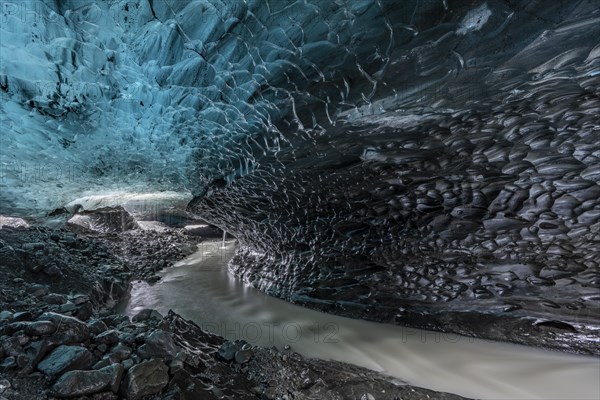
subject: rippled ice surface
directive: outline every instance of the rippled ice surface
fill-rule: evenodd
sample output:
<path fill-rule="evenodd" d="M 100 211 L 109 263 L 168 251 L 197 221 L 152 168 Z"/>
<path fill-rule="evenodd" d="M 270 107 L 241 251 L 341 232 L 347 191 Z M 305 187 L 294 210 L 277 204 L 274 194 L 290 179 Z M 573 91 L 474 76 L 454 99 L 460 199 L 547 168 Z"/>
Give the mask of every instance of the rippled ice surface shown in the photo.
<path fill-rule="evenodd" d="M 469 338 L 451 334 L 444 334 L 339 317 L 300 307 L 266 295 L 230 275 L 227 270 L 227 263 L 233 253 L 235 243 L 229 240 L 223 248 L 220 243 L 203 243 L 196 253 L 162 273 L 163 279 L 152 287 L 144 282 L 135 283 L 125 313 L 133 315 L 142 308 L 152 307 L 165 314 L 170 308 L 204 328 L 231 339 L 242 338 L 257 345 L 282 347 L 287 344 L 304 356 L 338 360 L 385 372 L 414 385 L 481 399 L 600 399 L 600 362 L 599 358 L 579 356 Z"/>

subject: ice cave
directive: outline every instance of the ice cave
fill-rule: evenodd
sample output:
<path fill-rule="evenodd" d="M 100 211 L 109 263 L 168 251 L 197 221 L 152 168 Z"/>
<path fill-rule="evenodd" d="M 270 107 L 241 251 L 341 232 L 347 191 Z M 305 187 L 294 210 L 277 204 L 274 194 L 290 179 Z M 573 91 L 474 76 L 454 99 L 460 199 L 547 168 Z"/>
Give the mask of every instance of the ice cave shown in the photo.
<path fill-rule="evenodd" d="M 588 0 L 2 0 L 0 8 L 0 399 L 224 399 L 241 400 L 600 399 L 600 1 Z"/>

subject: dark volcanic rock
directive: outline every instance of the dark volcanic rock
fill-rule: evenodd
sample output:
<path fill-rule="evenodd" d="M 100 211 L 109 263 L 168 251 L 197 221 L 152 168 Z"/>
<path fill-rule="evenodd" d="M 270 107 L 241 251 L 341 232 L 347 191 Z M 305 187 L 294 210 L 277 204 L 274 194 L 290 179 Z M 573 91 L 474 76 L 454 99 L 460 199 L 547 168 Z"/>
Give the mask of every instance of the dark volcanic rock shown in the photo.
<path fill-rule="evenodd" d="M 37 320 L 44 321 L 52 321 L 57 327 L 57 329 L 53 336 L 53 338 L 57 343 L 68 344 L 81 342 L 89 338 L 89 327 L 83 322 L 76 318 L 52 312 L 48 312 L 41 315 Z"/>
<path fill-rule="evenodd" d="M 80 397 L 107 390 L 117 393 L 119 388 L 120 383 L 123 372 L 123 366 L 119 364 L 114 364 L 98 370 L 88 371 L 71 371 L 66 373 L 59 378 L 52 388 L 55 396 L 60 397 Z"/>
<path fill-rule="evenodd" d="M 8 329 L 14 331 L 23 330 L 27 334 L 31 336 L 38 336 L 47 335 L 51 334 L 55 332 L 57 328 L 56 324 L 50 321 L 27 321 L 25 322 L 16 322 L 8 325 Z"/>
<path fill-rule="evenodd" d="M 45 355 L 50 351 L 53 346 L 45 339 L 32 342 L 27 346 L 25 355 L 21 354 L 16 357 L 17 365 L 22 369 L 19 372 L 22 376 L 33 372 L 35 368 Z"/>
<path fill-rule="evenodd" d="M 107 325 L 101 320 L 97 319 L 93 319 L 93 320 L 88 321 L 87 325 L 91 334 L 98 335 L 104 332 L 108 329 Z"/>
<path fill-rule="evenodd" d="M 240 350 L 235 353 L 235 360 L 237 364 L 243 364 L 247 362 L 251 359 L 252 355 L 252 351 L 248 350 Z"/>
<path fill-rule="evenodd" d="M 17 367 L 17 363 L 16 362 L 15 357 L 11 356 L 7 357 L 5 357 L 0 364 L 0 371 L 5 372 L 9 370 Z"/>
<path fill-rule="evenodd" d="M 42 299 L 45 303 L 62 305 L 62 304 L 66 303 L 67 299 L 66 296 L 54 293 L 50 293 L 42 298 Z"/>
<path fill-rule="evenodd" d="M 94 338 L 94 342 L 98 344 L 104 344 L 111 345 L 117 343 L 119 340 L 119 335 L 117 330 L 108 330 L 98 335 Z"/>
<path fill-rule="evenodd" d="M 159 312 L 153 309 L 143 309 L 134 316 L 133 315 L 132 321 L 135 322 L 140 322 L 145 321 L 150 318 L 155 318 L 159 320 L 163 317 Z"/>
<path fill-rule="evenodd" d="M 171 333 L 161 330 L 156 330 L 146 337 L 144 344 L 138 348 L 137 352 L 142 359 L 157 358 L 162 358 L 166 360 L 173 360 L 177 354 L 178 350 Z"/>
<path fill-rule="evenodd" d="M 122 361 L 130 357 L 133 351 L 132 348 L 126 345 L 123 344 L 119 344 L 110 349 L 110 356 L 114 358 L 119 361 Z"/>
<path fill-rule="evenodd" d="M 167 385 L 169 380 L 168 371 L 168 367 L 159 359 L 152 359 L 143 362 L 132 367 L 128 371 L 125 380 L 121 388 L 121 395 L 128 399 L 136 400 L 148 395 L 159 393 Z"/>
<path fill-rule="evenodd" d="M 237 351 L 241 349 L 238 345 L 232 342 L 228 341 L 224 343 L 223 343 L 219 349 L 218 348 L 218 353 L 219 357 L 226 361 L 230 361 L 234 359 Z"/>
<path fill-rule="evenodd" d="M 74 370 L 87 369 L 93 364 L 94 358 L 91 352 L 84 347 L 74 346 L 69 346 L 61 345 L 48 354 L 37 366 L 37 369 L 52 378 L 56 377 L 68 371 Z"/>

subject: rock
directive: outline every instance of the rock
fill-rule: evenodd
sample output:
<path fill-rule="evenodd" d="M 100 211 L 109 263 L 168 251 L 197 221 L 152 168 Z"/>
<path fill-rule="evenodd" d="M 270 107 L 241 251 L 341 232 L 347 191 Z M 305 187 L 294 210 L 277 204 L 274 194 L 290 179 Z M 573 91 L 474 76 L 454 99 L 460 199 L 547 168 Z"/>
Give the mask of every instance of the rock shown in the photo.
<path fill-rule="evenodd" d="M 93 314 L 93 308 L 92 304 L 88 302 L 78 306 L 74 316 L 79 319 L 83 321 L 85 321 L 89 319 Z"/>
<path fill-rule="evenodd" d="M 129 321 L 129 317 L 124 315 L 110 315 L 101 319 L 109 326 L 116 326 L 122 323 L 128 323 Z"/>
<path fill-rule="evenodd" d="M 133 366 L 129 369 L 124 382 L 121 388 L 121 395 L 126 398 L 136 400 L 148 395 L 157 394 L 167 385 L 169 380 L 168 368 L 160 359 L 152 359 Z"/>
<path fill-rule="evenodd" d="M 24 324 L 23 329 L 25 333 L 31 336 L 38 336 L 49 335 L 55 332 L 57 328 L 53 322 L 49 321 L 34 321 L 32 322 L 25 322 L 20 324 Z"/>
<path fill-rule="evenodd" d="M 28 357 L 24 354 L 21 354 L 16 357 L 16 364 L 19 369 L 22 369 L 26 367 L 29 362 L 29 361 Z M 30 369 L 28 368 L 26 372 L 27 373 L 32 369 Z"/>
<path fill-rule="evenodd" d="M 27 292 L 31 294 L 36 297 L 42 297 L 48 294 L 49 294 L 49 289 L 47 286 L 38 284 L 34 284 L 27 288 Z"/>
<path fill-rule="evenodd" d="M 111 349 L 110 354 L 114 357 L 120 361 L 124 360 L 130 357 L 132 353 L 133 352 L 131 348 L 123 344 L 119 344 L 117 345 Z"/>
<path fill-rule="evenodd" d="M 152 318 L 159 320 L 163 320 L 163 316 L 157 311 L 153 309 L 143 309 L 132 318 L 133 323 L 134 322 L 142 322 Z"/>
<path fill-rule="evenodd" d="M 222 359 L 226 361 L 232 361 L 235 357 L 236 352 L 240 349 L 239 348 L 238 346 L 232 342 L 226 341 L 228 342 L 223 343 L 218 350 L 218 356 Z"/>
<path fill-rule="evenodd" d="M 85 323 L 76 318 L 52 312 L 45 312 L 37 319 L 41 321 L 46 320 L 53 322 L 57 325 L 57 330 L 53 336 L 56 344 L 69 344 L 82 342 L 89 338 L 89 328 Z"/>
<path fill-rule="evenodd" d="M 179 360 L 173 360 L 169 365 L 169 371 L 171 375 L 173 375 L 180 371 L 184 369 L 184 366 L 183 361 Z"/>
<path fill-rule="evenodd" d="M 42 271 L 44 267 L 44 265 L 40 264 L 34 264 L 31 268 L 34 273 L 38 273 Z"/>
<path fill-rule="evenodd" d="M 104 358 L 103 358 L 92 366 L 92 369 L 95 370 L 99 370 L 110 365 L 111 363 L 110 359 L 106 357 Z"/>
<path fill-rule="evenodd" d="M 108 367 L 101 369 L 100 371 L 109 373 L 111 375 L 111 379 L 109 385 L 110 390 L 114 393 L 118 393 L 120 386 L 121 380 L 124 372 L 124 368 L 122 364 L 115 363 Z"/>
<path fill-rule="evenodd" d="M 154 358 L 158 357 L 163 358 L 168 361 L 174 359 L 177 354 L 179 349 L 174 342 L 171 333 L 161 330 L 155 330 L 145 338 L 145 344 L 138 348 L 137 353 L 144 359 Z"/>
<path fill-rule="evenodd" d="M 43 270 L 44 273 L 49 276 L 62 276 L 62 273 L 58 266 L 54 264 L 49 264 L 51 265 L 45 265 L 42 270 Z"/>
<path fill-rule="evenodd" d="M 59 294 L 54 293 L 50 293 L 50 294 L 43 296 L 42 299 L 45 303 L 52 304 L 61 305 L 67 302 L 66 296 Z"/>
<path fill-rule="evenodd" d="M 4 311 L 0 312 L 0 323 L 2 323 L 10 321 L 13 319 L 13 313 L 9 311 Z"/>
<path fill-rule="evenodd" d="M 68 371 L 86 369 L 90 368 L 94 362 L 94 358 L 91 352 L 84 347 L 74 346 L 69 346 L 61 345 L 55 349 L 37 365 L 37 369 L 52 378 L 56 377 Z"/>
<path fill-rule="evenodd" d="M 133 344 L 136 340 L 136 334 L 129 332 L 121 332 L 120 330 L 119 335 L 119 341 L 125 343 L 129 344 Z"/>
<path fill-rule="evenodd" d="M 10 356 L 5 358 L 4 359 L 0 364 L 0 371 L 5 372 L 11 369 L 16 368 L 17 365 L 16 360 L 14 356 Z"/>
<path fill-rule="evenodd" d="M 369 393 L 366 393 L 361 396 L 360 400 L 375 400 L 375 397 Z"/>
<path fill-rule="evenodd" d="M 134 364 L 134 361 L 132 359 L 129 359 L 122 361 L 122 364 L 126 370 L 130 369 Z"/>
<path fill-rule="evenodd" d="M 93 319 L 87 323 L 87 325 L 91 334 L 98 335 L 103 332 L 107 331 L 108 329 L 107 325 L 102 321 L 97 319 Z"/>
<path fill-rule="evenodd" d="M 94 342 L 98 344 L 104 344 L 111 345 L 117 343 L 119 340 L 119 336 L 118 331 L 114 330 L 107 330 L 94 338 Z"/>
<path fill-rule="evenodd" d="M 146 280 L 149 284 L 153 284 L 157 282 L 161 279 L 161 277 L 157 275 L 153 275 L 146 279 Z"/>
<path fill-rule="evenodd" d="M 50 351 L 52 347 L 48 340 L 44 339 L 30 343 L 26 350 L 26 355 L 19 355 L 17 358 L 17 364 L 21 368 L 20 374 L 24 375 L 32 373 L 35 369 L 38 364 L 46 355 Z M 24 357 L 25 365 L 21 365 Z"/>
<path fill-rule="evenodd" d="M 68 372 L 59 378 L 52 388 L 55 396 L 60 397 L 80 397 L 100 392 L 109 389 L 115 393 L 118 392 L 122 375 L 124 370 L 123 366 L 119 364 L 113 364 L 98 370 L 86 371 L 77 370 Z"/>
<path fill-rule="evenodd" d="M 76 295 L 70 298 L 70 301 L 74 303 L 76 305 L 81 305 L 85 303 L 90 302 L 90 300 L 89 296 L 81 294 L 77 295 Z"/>
<path fill-rule="evenodd" d="M 60 306 L 62 307 L 59 307 L 59 311 L 62 313 L 66 313 L 71 312 L 76 310 L 77 308 L 74 303 L 69 302 L 67 303 Z"/>
<path fill-rule="evenodd" d="M 29 321 L 33 319 L 33 315 L 32 313 L 28 311 L 23 311 L 25 312 L 18 312 L 14 314 L 13 315 L 13 320 L 16 321 Z"/>
<path fill-rule="evenodd" d="M 11 388 L 11 384 L 7 379 L 3 379 L 1 380 L 0 381 L 0 393 L 4 393 L 6 390 L 7 389 Z"/>
<path fill-rule="evenodd" d="M 240 350 L 235 353 L 235 360 L 237 364 L 243 364 L 247 362 L 251 359 L 252 355 L 252 351 L 248 350 Z"/>
<path fill-rule="evenodd" d="M 29 251 L 38 250 L 42 250 L 45 248 L 45 244 L 42 242 L 35 242 L 31 243 L 23 243 L 21 247 L 24 250 Z"/>

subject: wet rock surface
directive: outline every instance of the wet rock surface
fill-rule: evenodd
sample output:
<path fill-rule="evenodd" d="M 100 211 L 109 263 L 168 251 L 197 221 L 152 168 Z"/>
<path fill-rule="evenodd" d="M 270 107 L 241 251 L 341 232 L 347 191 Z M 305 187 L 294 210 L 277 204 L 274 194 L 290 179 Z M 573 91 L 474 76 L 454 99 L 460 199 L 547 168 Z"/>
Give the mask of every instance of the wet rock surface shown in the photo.
<path fill-rule="evenodd" d="M 115 364 L 110 366 L 102 368 L 98 370 L 80 370 L 68 372 L 61 376 L 52 387 L 52 393 L 58 398 L 79 397 L 101 392 L 107 389 L 114 393 L 118 391 L 124 367 L 120 364 Z"/>
<path fill-rule="evenodd" d="M 56 348 L 37 365 L 37 369 L 51 378 L 55 378 L 71 370 L 84 370 L 89 368 L 93 364 L 94 358 L 91 352 L 84 347 L 76 346 L 69 346 L 61 345 Z"/>
<path fill-rule="evenodd" d="M 169 383 L 168 367 L 159 359 L 151 359 L 140 363 L 130 368 L 127 373 L 122 391 L 123 397 L 136 400 L 148 395 L 153 395 L 159 393 Z"/>
<path fill-rule="evenodd" d="M 33 273 L 26 268 L 28 258 L 2 258 L 0 329 L 0 396 L 18 400 L 31 400 L 61 398 L 100 399 L 286 399 L 361 399 L 371 394 L 377 399 L 457 399 L 461 397 L 408 386 L 397 380 L 372 371 L 342 363 L 305 359 L 288 349 L 282 351 L 251 346 L 243 341 L 228 342 L 171 312 L 165 317 L 153 310 L 143 310 L 132 319 L 113 312 L 114 301 L 127 294 L 126 286 L 111 297 L 98 294 L 95 283 L 118 276 L 126 284 L 145 268 L 144 261 L 150 258 L 128 258 L 129 252 L 115 254 L 115 250 L 124 248 L 115 245 L 117 238 L 76 236 L 77 246 L 67 247 L 58 252 L 55 258 L 72 260 L 71 271 L 81 275 L 69 282 L 56 282 L 43 273 Z M 22 242 L 42 243 L 44 248 L 68 232 L 27 229 L 0 231 L 1 248 L 23 248 Z M 79 249 L 83 246 L 107 252 L 101 259 L 123 264 L 118 268 L 103 268 L 101 261 L 87 267 Z M 150 250 L 161 251 L 165 242 L 177 243 L 177 239 L 147 240 L 136 234 L 135 256 Z M 28 254 L 43 247 L 37 244 L 27 247 Z M 81 313 L 81 309 L 88 306 L 90 313 Z M 180 250 L 172 259 L 183 256 Z M 135 266 L 132 272 L 127 261 Z"/>

